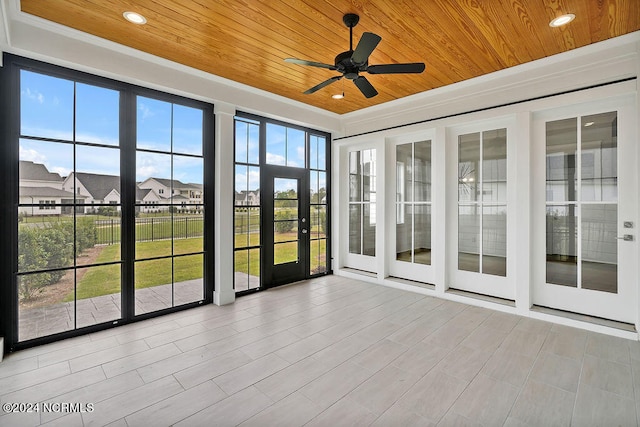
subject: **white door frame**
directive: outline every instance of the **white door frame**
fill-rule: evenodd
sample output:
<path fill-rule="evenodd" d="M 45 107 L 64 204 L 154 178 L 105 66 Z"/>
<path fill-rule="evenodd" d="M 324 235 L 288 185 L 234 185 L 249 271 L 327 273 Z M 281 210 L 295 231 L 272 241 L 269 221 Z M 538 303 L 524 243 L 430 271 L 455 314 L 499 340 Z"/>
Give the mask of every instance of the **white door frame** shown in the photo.
<path fill-rule="evenodd" d="M 514 301 L 516 294 L 514 275 L 516 268 L 516 259 L 514 250 L 517 244 L 517 233 L 515 217 L 516 213 L 515 207 L 517 198 L 517 167 L 516 163 L 518 147 L 516 136 L 516 115 L 505 116 L 452 127 L 447 129 L 446 146 L 447 192 L 447 209 L 448 261 L 448 287 L 470 292 L 488 295 Z M 459 270 L 458 263 L 458 136 L 476 132 L 480 132 L 506 128 L 507 135 L 507 254 L 506 277 Z"/>
<path fill-rule="evenodd" d="M 431 264 L 427 265 L 401 261 L 396 260 L 396 201 L 394 196 L 397 183 L 396 168 L 396 146 L 403 144 L 425 141 L 431 141 L 431 161 L 432 165 L 431 176 L 432 188 L 435 184 L 434 177 L 433 164 L 439 160 L 434 159 L 435 129 L 429 129 L 424 131 L 413 133 L 387 139 L 385 157 L 387 175 L 386 179 L 388 199 L 385 205 L 387 221 L 386 225 L 387 259 L 388 275 L 400 278 L 428 284 L 435 284 L 434 263 L 434 251 L 439 250 L 434 243 L 433 227 L 434 205 L 433 190 L 430 202 L 432 219 L 431 226 L 431 247 L 432 253 Z"/>
<path fill-rule="evenodd" d="M 638 313 L 638 218 L 638 156 L 636 123 L 638 119 L 634 95 L 625 95 L 574 105 L 569 105 L 533 113 L 532 125 L 532 212 L 532 304 L 629 323 L 636 324 Z M 617 294 L 546 283 L 546 163 L 545 122 L 607 112 L 618 111 L 618 236 L 625 234 L 634 234 L 634 241 L 630 242 L 618 240 L 618 290 Z M 623 229 L 623 221 L 633 221 L 634 229 Z"/>

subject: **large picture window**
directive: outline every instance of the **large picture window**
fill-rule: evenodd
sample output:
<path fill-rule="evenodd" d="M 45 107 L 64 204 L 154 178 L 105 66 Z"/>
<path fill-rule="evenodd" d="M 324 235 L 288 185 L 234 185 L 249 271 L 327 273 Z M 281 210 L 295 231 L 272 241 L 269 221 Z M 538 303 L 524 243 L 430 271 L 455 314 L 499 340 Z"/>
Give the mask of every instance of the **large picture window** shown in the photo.
<path fill-rule="evenodd" d="M 14 314 L 11 323 L 15 328 L 9 335 L 12 346 L 33 343 L 55 335 L 64 337 L 132 320 L 139 315 L 212 300 L 213 283 L 205 283 L 206 225 L 205 217 L 210 211 L 205 189 L 213 184 L 205 171 L 208 157 L 212 152 L 213 106 L 204 103 L 140 88 L 123 83 L 8 55 L 9 83 L 14 119 L 10 122 L 11 148 L 16 153 L 14 213 L 16 230 L 11 265 L 14 286 L 4 308 Z"/>

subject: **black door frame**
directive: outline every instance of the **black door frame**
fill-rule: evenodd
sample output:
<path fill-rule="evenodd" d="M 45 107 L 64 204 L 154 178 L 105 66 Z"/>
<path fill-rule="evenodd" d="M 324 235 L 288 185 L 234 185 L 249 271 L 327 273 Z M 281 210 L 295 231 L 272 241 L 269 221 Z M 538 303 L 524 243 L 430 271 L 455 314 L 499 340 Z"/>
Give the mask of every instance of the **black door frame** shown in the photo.
<path fill-rule="evenodd" d="M 261 253 L 262 287 L 265 289 L 309 278 L 310 254 L 309 243 L 310 229 L 309 171 L 303 168 L 269 165 L 264 165 L 261 177 L 261 202 L 263 212 L 261 218 L 261 239 L 263 244 Z M 296 179 L 298 183 L 297 193 L 298 197 L 298 261 L 274 266 L 274 178 Z"/>

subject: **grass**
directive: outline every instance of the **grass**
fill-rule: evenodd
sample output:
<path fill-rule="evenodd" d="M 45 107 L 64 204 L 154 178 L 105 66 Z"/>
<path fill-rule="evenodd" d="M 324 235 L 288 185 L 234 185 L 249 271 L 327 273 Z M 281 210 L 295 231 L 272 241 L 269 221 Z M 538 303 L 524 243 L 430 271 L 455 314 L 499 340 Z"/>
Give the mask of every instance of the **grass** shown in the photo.
<path fill-rule="evenodd" d="M 117 293 L 121 291 L 120 264 L 105 266 L 89 267 L 77 286 L 77 299 L 82 299 Z M 172 259 L 166 259 L 136 262 L 135 271 L 135 288 L 139 289 L 171 283 L 171 267 Z M 203 255 L 194 255 L 174 258 L 174 282 L 180 282 L 193 279 L 201 278 L 203 274 Z M 171 240 L 153 242 L 142 242 L 136 244 L 136 258 L 139 259 L 170 255 L 171 247 Z M 174 254 L 183 254 L 202 251 L 202 238 L 175 240 Z M 120 257 L 120 245 L 105 246 L 94 263 L 102 263 L 118 261 Z M 65 296 L 64 301 L 73 301 L 73 292 Z"/>

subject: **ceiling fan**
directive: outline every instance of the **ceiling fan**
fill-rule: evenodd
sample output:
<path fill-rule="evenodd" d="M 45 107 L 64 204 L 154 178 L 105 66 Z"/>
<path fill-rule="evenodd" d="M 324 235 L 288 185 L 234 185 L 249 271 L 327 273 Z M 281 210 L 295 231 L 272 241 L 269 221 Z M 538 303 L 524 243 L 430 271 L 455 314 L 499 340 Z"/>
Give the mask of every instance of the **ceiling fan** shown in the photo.
<path fill-rule="evenodd" d="M 355 50 L 353 50 L 353 29 L 359 21 L 359 15 L 350 13 L 344 15 L 343 22 L 350 30 L 350 46 L 349 50 L 338 54 L 335 58 L 335 65 L 292 58 L 286 58 L 285 62 L 334 70 L 343 74 L 333 77 L 305 91 L 304 94 L 311 94 L 345 77 L 353 82 L 367 99 L 379 94 L 366 78 L 358 73 L 365 72 L 372 74 L 399 74 L 420 73 L 424 71 L 425 63 L 411 63 L 368 65 L 368 58 L 382 38 L 374 33 L 364 32 Z"/>

